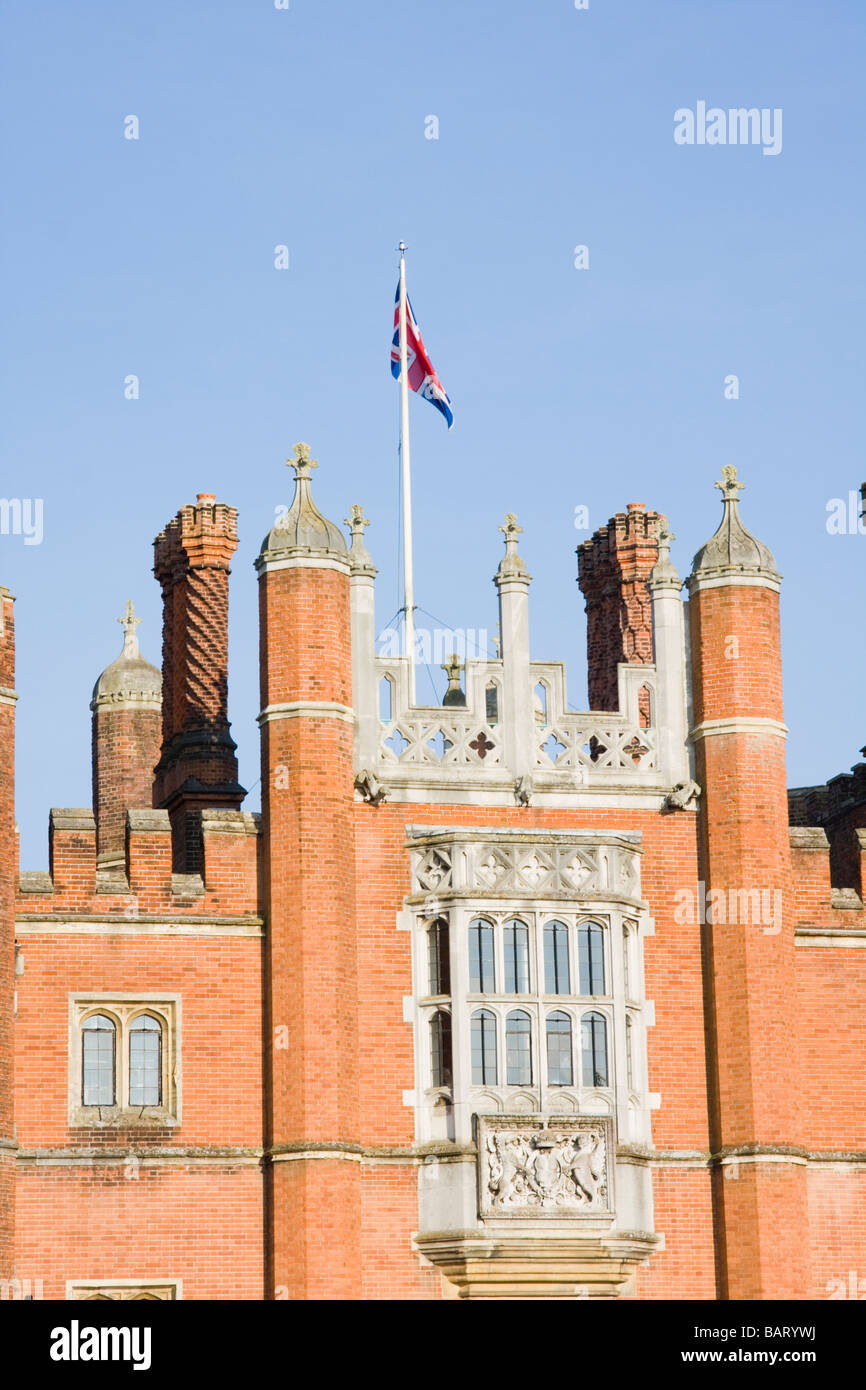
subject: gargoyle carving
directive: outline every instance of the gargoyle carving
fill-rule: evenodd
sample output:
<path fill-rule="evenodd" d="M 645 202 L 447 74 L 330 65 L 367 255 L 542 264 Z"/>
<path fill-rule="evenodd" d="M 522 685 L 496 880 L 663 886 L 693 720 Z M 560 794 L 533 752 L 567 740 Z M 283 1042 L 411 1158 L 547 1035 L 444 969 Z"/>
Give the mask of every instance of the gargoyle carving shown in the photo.
<path fill-rule="evenodd" d="M 388 793 L 373 772 L 367 769 L 363 769 L 355 776 L 354 783 L 355 788 L 367 803 L 374 805 L 378 805 L 387 798 Z"/>
<path fill-rule="evenodd" d="M 684 782 L 678 783 L 674 789 L 665 799 L 664 805 L 669 809 L 688 809 L 701 794 L 701 788 L 694 780 L 690 779 Z"/>
<path fill-rule="evenodd" d="M 517 778 L 514 788 L 514 793 L 517 804 L 521 806 L 529 806 L 533 790 L 533 785 L 531 776 L 526 773 Z"/>

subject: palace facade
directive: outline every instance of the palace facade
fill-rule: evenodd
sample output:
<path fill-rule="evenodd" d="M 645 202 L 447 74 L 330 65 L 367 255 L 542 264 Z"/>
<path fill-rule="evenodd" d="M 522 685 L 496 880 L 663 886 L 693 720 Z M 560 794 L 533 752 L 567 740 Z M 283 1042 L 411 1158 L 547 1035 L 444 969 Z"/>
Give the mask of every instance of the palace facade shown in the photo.
<path fill-rule="evenodd" d="M 822 787 L 787 789 L 779 618 L 780 579 L 772 553 L 741 521 L 735 468 L 723 469 L 721 525 L 697 553 L 683 593 L 664 516 L 633 503 L 578 548 L 588 623 L 589 710 L 569 708 L 563 664 L 530 657 L 529 542 L 509 513 L 496 577 L 501 638 L 497 658 L 453 661 L 442 706 L 415 705 L 406 658 L 376 655 L 375 578 L 361 507 L 352 507 L 348 539 L 313 503 L 309 450 L 296 447 L 294 503 L 266 536 L 259 555 L 262 815 L 246 812 L 227 715 L 228 575 L 237 542 L 236 510 L 202 493 L 155 540 L 155 572 L 165 598 L 161 671 L 142 658 L 129 604 L 121 653 L 93 688 L 93 806 L 50 811 L 48 873 L 19 872 L 14 809 L 14 636 L 12 595 L 0 588 L 0 1276 L 6 1296 L 57 1299 L 423 1299 L 457 1298 L 824 1299 L 866 1265 L 866 762 Z"/>

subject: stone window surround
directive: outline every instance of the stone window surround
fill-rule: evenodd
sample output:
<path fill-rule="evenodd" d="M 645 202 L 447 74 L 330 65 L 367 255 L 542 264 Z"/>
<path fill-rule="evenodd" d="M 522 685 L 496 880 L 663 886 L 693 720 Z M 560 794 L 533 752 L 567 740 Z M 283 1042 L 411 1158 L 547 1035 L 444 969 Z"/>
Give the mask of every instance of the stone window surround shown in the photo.
<path fill-rule="evenodd" d="M 70 1128 L 133 1127 L 149 1128 L 179 1125 L 182 1117 L 181 1052 L 181 1000 L 178 994 L 113 992 L 89 993 L 75 991 L 69 994 L 69 1037 L 68 1120 Z M 82 1024 L 92 1013 L 103 1013 L 116 1023 L 115 1060 L 116 1102 L 114 1106 L 83 1106 L 82 1101 Z M 129 1026 L 139 1014 L 149 1014 L 160 1022 L 162 1029 L 161 1065 L 162 1069 L 162 1103 L 158 1106 L 128 1106 L 129 1067 Z"/>
<path fill-rule="evenodd" d="M 130 1301 L 151 1299 L 155 1301 L 174 1301 L 182 1299 L 182 1279 L 155 1280 L 151 1279 L 80 1279 L 66 1281 L 66 1301 L 82 1301 L 91 1300 L 100 1296 L 113 1301 Z"/>

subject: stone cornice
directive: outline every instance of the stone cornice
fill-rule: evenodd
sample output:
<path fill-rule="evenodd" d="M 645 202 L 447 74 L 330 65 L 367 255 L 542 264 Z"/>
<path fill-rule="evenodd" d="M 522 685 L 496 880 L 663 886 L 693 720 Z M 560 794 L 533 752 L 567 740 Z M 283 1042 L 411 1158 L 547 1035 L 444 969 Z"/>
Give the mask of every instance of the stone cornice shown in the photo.
<path fill-rule="evenodd" d="M 254 562 L 260 578 L 271 572 L 289 569 L 330 569 L 349 576 L 350 572 L 348 557 L 342 559 L 330 554 L 326 551 L 300 550 L 287 554 L 281 551 L 263 551 Z"/>

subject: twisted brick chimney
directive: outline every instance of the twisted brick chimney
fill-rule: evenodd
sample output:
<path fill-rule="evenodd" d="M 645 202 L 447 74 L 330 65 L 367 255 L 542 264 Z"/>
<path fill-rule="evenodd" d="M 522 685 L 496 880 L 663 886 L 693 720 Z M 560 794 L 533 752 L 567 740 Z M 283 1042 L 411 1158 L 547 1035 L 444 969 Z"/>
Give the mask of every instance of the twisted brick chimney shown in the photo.
<path fill-rule="evenodd" d="M 650 665 L 653 661 L 652 606 L 648 580 L 658 557 L 658 538 L 661 515 L 653 511 L 646 511 L 642 503 L 630 503 L 626 513 L 618 513 L 578 548 L 578 583 L 586 601 L 589 703 L 591 710 L 618 711 L 618 663 Z"/>
<path fill-rule="evenodd" d="M 227 714 L 228 610 L 229 563 L 237 547 L 237 509 L 217 502 L 212 494 L 198 494 L 196 505 L 185 505 L 154 541 L 154 572 L 163 589 L 163 657 L 162 752 L 155 774 L 153 807 L 168 810 L 172 826 L 174 869 L 178 872 L 198 872 L 202 866 L 201 809 L 239 809 L 246 791 L 238 783 L 238 767 Z"/>

